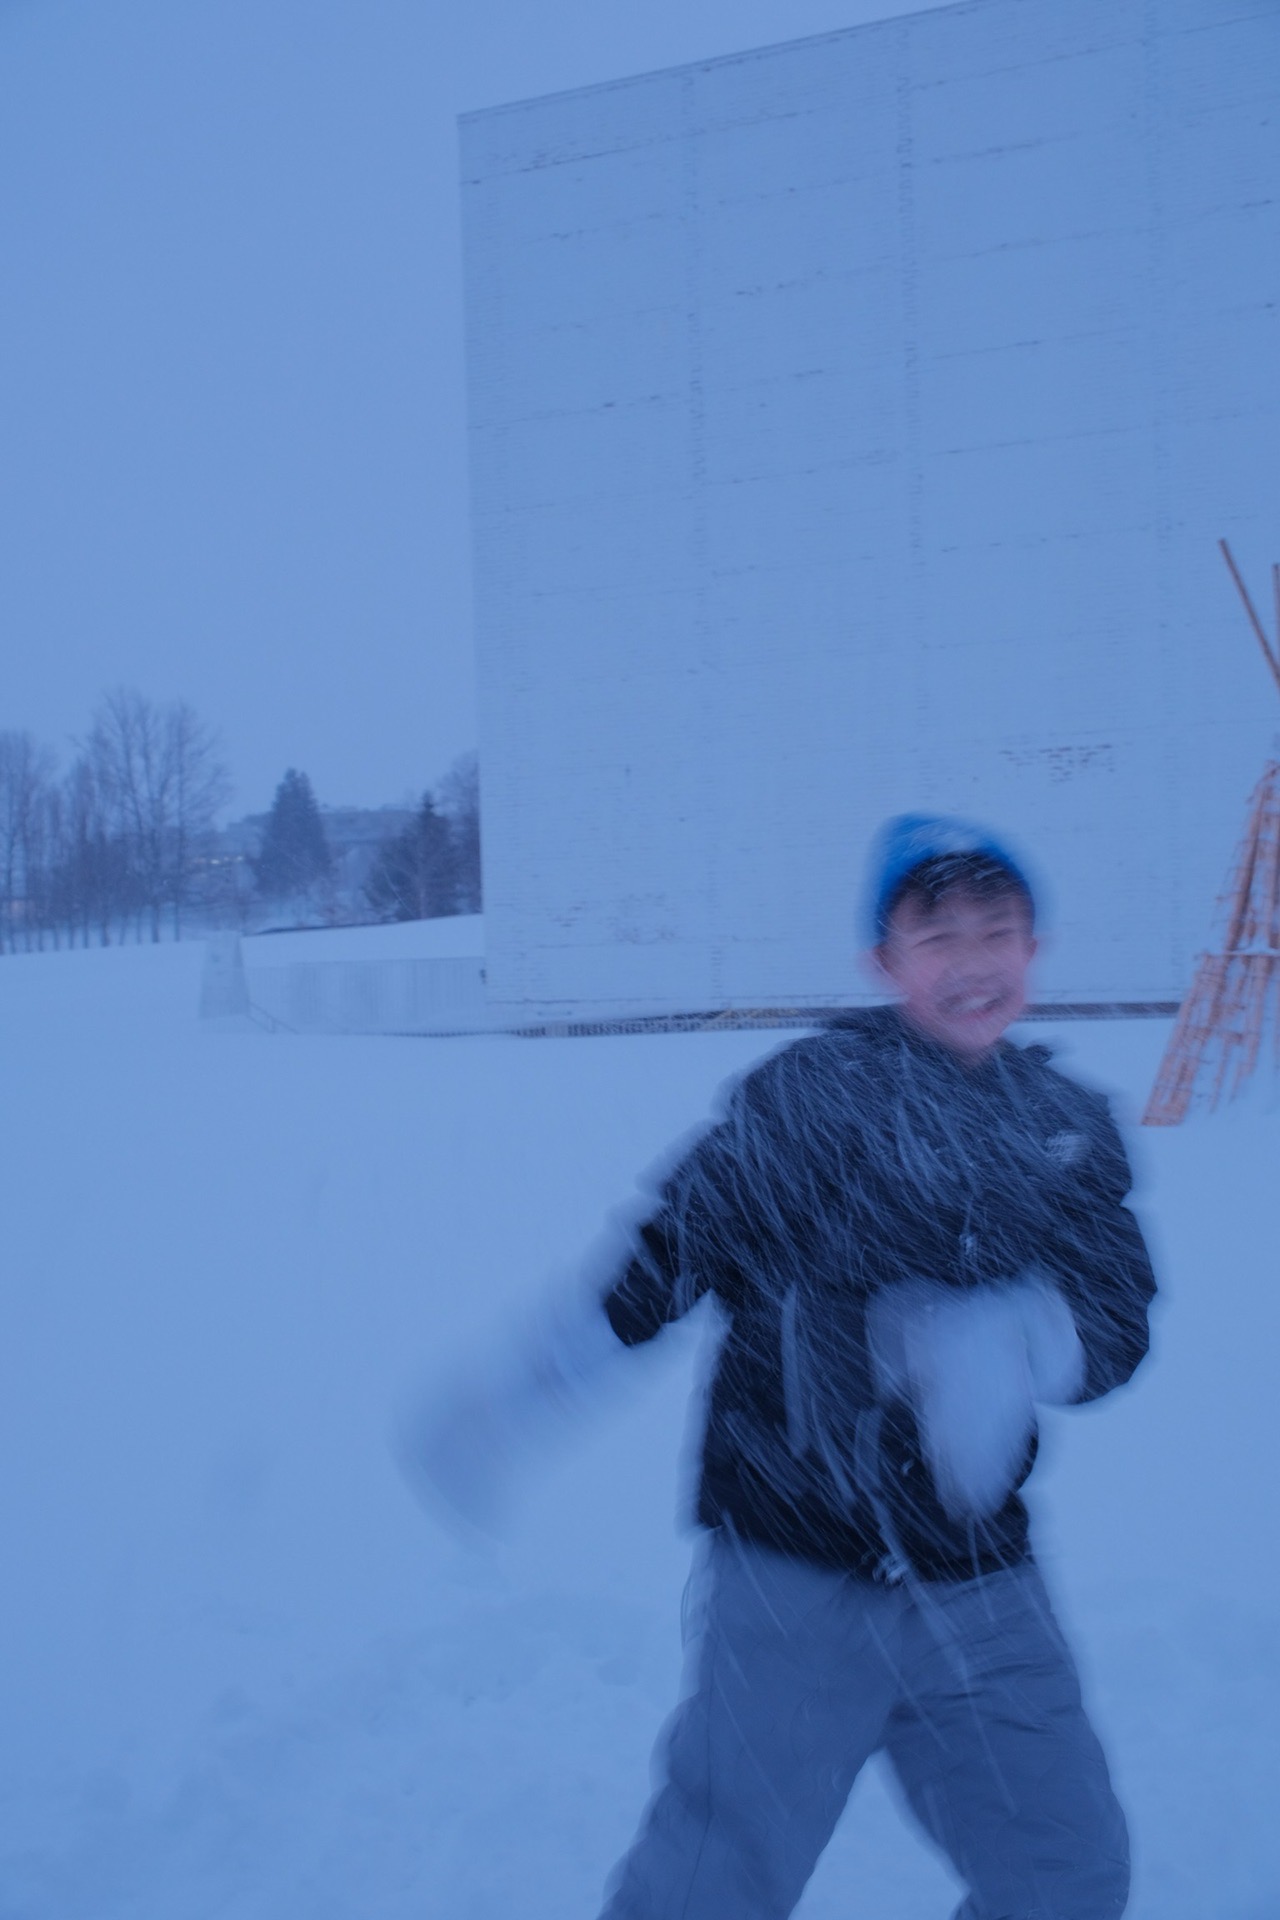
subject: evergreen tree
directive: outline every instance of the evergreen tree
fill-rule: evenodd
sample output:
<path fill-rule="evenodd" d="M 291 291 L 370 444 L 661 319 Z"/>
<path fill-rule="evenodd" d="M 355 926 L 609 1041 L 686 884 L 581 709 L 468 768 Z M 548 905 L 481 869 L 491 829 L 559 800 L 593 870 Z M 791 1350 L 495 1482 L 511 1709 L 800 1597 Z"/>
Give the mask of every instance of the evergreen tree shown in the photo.
<path fill-rule="evenodd" d="M 404 921 L 445 916 L 458 911 L 458 875 L 454 837 L 449 820 L 437 810 L 431 792 L 427 792 L 412 823 L 404 831 L 386 840 L 378 850 L 365 890 L 369 904 L 380 919 Z"/>
<path fill-rule="evenodd" d="M 252 864 L 259 892 L 272 899 L 302 892 L 329 873 L 332 860 L 323 824 L 311 784 L 306 774 L 289 768 L 278 786 L 266 823 L 260 852 Z"/>

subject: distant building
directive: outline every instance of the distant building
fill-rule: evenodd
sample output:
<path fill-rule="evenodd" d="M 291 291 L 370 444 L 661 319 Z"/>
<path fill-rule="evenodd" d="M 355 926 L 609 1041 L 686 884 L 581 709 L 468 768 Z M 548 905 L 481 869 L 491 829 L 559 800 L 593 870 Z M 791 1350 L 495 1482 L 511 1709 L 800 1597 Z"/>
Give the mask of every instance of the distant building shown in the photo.
<path fill-rule="evenodd" d="M 1169 1001 L 1182 993 L 1275 717 L 1214 542 L 1225 533 L 1259 588 L 1280 545 L 1280 10 L 1269 0 L 968 0 L 903 19 L 467 116 L 463 139 L 489 989 L 499 1006 L 552 1013 L 819 1004 L 858 997 L 855 912 L 864 844 L 887 813 L 920 806 L 976 813 L 1019 836 L 1050 880 L 1053 931 L 1042 990 L 1057 1001 Z"/>

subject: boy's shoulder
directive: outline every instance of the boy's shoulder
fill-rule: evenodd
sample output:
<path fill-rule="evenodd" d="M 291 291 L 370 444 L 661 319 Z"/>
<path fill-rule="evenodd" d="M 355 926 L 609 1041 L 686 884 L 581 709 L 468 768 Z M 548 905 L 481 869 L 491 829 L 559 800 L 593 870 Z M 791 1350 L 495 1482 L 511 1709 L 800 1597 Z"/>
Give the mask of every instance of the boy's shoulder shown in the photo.
<path fill-rule="evenodd" d="M 894 1004 L 842 1010 L 826 1018 L 821 1029 L 784 1045 L 749 1072 L 745 1083 L 763 1091 L 789 1079 L 813 1080 L 829 1075 L 845 1077 L 865 1075 L 882 1084 L 891 1084 L 905 1052 L 932 1058 L 936 1050 L 928 1043 L 914 1045 Z M 1103 1093 L 1074 1077 L 1057 1063 L 1054 1048 L 1041 1041 L 1021 1041 L 1006 1037 L 999 1043 L 998 1056 L 1006 1076 L 1021 1087 L 1023 1094 L 1077 1118 L 1082 1126 L 1113 1125 L 1109 1101 Z"/>
<path fill-rule="evenodd" d="M 892 1005 L 843 1010 L 825 1019 L 818 1030 L 801 1036 L 779 1047 L 745 1073 L 739 1087 L 748 1104 L 775 1103 L 791 1092 L 802 1096 L 840 1081 L 848 1091 L 850 1083 L 865 1079 L 870 1087 L 887 1087 L 892 1083 L 894 1062 L 902 1026 Z"/>
<path fill-rule="evenodd" d="M 1108 1095 L 1074 1076 L 1056 1063 L 1053 1049 L 1042 1042 L 1019 1043 L 1006 1040 L 1003 1044 L 1004 1056 L 1025 1090 L 1028 1105 L 1036 1115 L 1046 1151 L 1063 1171 L 1121 1192 L 1127 1191 L 1131 1178 L 1127 1153 Z"/>
<path fill-rule="evenodd" d="M 1014 1041 L 1006 1036 L 1001 1045 L 1003 1055 L 1022 1078 L 1045 1089 L 1053 1097 L 1084 1112 L 1110 1114 L 1108 1098 L 1101 1091 L 1078 1079 L 1058 1064 L 1054 1047 L 1042 1041 Z"/>
<path fill-rule="evenodd" d="M 729 1106 L 737 1122 L 795 1139 L 818 1116 L 818 1138 L 826 1138 L 831 1115 L 869 1135 L 901 1125 L 903 1079 L 938 1112 L 960 1097 L 964 1079 L 939 1069 L 936 1047 L 914 1043 L 894 1005 L 844 1011 L 821 1028 L 783 1045 L 746 1073 Z M 998 1070 L 974 1082 L 964 1121 L 981 1128 L 1011 1117 L 1040 1140 L 1048 1158 L 1065 1175 L 1124 1192 L 1130 1180 L 1127 1156 L 1107 1096 L 1059 1068 L 1050 1047 L 1041 1042 L 1004 1039 L 998 1047 Z"/>
<path fill-rule="evenodd" d="M 822 1017 L 817 1029 L 783 1045 L 753 1069 L 751 1077 L 773 1075 L 797 1067 L 818 1069 L 882 1055 L 894 1047 L 901 1034 L 901 1020 L 892 1004 L 845 1009 Z"/>

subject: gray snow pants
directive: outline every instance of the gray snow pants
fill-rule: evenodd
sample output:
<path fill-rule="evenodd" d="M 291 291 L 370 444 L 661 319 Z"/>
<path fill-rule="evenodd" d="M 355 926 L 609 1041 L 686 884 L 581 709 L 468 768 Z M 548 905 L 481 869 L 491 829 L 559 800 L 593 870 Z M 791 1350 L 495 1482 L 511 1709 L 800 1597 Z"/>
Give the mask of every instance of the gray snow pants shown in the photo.
<path fill-rule="evenodd" d="M 1101 1749 L 1082 1707 L 1076 1671 L 1037 1571 L 1029 1564 L 959 1585 L 921 1582 L 882 1587 L 712 1534 L 691 1635 L 692 1690 L 667 1728 L 660 1764 L 663 1777 L 633 1848 L 615 1871 L 601 1920 L 783 1920 L 795 1907 L 868 1756 L 883 1749 L 915 1816 L 970 1889 L 954 1920 L 1116 1920 L 1127 1904 L 1128 1838 Z"/>

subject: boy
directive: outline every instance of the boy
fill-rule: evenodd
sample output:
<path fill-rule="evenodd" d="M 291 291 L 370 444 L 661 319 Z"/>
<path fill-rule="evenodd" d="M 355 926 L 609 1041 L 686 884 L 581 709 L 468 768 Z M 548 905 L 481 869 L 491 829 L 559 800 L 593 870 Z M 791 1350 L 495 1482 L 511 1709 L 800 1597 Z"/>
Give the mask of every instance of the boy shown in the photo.
<path fill-rule="evenodd" d="M 709 1398 L 697 1512 L 709 1539 L 692 1689 L 665 1732 L 661 1785 L 612 1883 L 601 1920 L 781 1920 L 793 1911 L 865 1759 L 883 1749 L 917 1818 L 969 1887 L 955 1920 L 1115 1920 L 1127 1901 L 1127 1837 L 1101 1750 L 1082 1709 L 1075 1670 L 1030 1555 L 1020 1487 L 1035 1457 L 1034 1403 L 1092 1400 L 1128 1380 L 1145 1352 L 1153 1275 L 1138 1226 L 1125 1205 L 1129 1167 L 1105 1102 L 1055 1071 L 1044 1048 L 1011 1046 L 1001 1036 L 1022 1010 L 1035 943 L 1032 890 L 1014 855 L 983 830 L 955 821 L 907 815 L 884 830 L 874 864 L 870 916 L 875 959 L 897 1004 L 859 1012 L 774 1054 L 738 1084 L 723 1115 L 668 1178 L 585 1344 L 556 1336 L 529 1365 L 542 1391 L 572 1390 L 593 1346 L 645 1343 L 710 1292 L 726 1324 Z"/>

